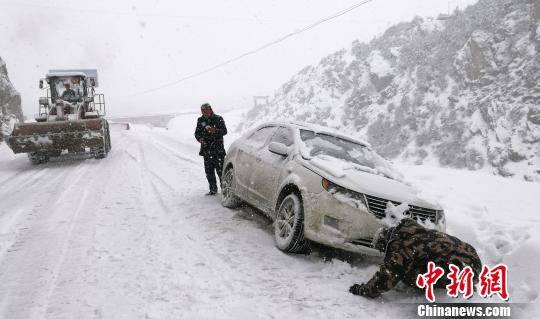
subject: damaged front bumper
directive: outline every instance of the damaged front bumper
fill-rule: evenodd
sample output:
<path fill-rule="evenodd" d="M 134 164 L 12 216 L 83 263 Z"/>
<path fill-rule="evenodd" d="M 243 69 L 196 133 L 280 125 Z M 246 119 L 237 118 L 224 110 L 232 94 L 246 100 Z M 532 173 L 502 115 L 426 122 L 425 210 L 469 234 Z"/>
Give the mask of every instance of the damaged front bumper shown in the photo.
<path fill-rule="evenodd" d="M 383 226 L 380 213 L 375 209 L 369 209 L 370 205 L 373 206 L 372 199 L 359 193 L 352 192 L 342 188 L 336 190 L 326 186 L 323 179 L 323 186 L 315 193 L 304 192 L 304 230 L 306 238 L 333 247 L 367 255 L 381 256 L 381 253 L 372 247 L 372 239 L 377 229 Z M 441 231 L 445 232 L 445 220 L 441 211 L 434 220 L 435 222 L 429 226 Z M 413 217 L 418 217 L 415 212 L 418 208 L 411 205 L 411 213 Z"/>
<path fill-rule="evenodd" d="M 370 213 L 366 206 L 355 207 L 348 203 L 338 199 L 324 190 L 316 194 L 306 194 L 304 202 L 304 212 L 305 216 L 304 225 L 304 230 L 306 238 L 328 246 L 364 254 L 379 256 L 380 252 L 374 249 L 371 244 L 371 239 L 376 230 L 382 225 L 376 217 Z"/>

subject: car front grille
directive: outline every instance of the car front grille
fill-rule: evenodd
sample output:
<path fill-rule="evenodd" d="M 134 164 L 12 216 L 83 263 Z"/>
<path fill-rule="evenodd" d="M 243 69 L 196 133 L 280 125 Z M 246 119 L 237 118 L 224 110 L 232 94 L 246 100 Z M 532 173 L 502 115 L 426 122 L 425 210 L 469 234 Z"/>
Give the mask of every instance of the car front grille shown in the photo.
<path fill-rule="evenodd" d="M 372 237 L 366 237 L 362 238 L 359 238 L 352 241 L 351 242 L 352 244 L 364 246 L 366 247 L 373 248 L 372 243 Z"/>
<path fill-rule="evenodd" d="M 386 207 L 388 202 L 392 202 L 393 206 L 397 206 L 401 204 L 400 202 L 392 201 L 374 196 L 365 194 L 365 196 L 369 211 L 378 218 L 381 219 L 385 217 L 385 213 Z M 411 217 L 419 219 L 422 221 L 428 219 L 435 224 L 437 221 L 437 210 L 412 205 L 408 205 L 409 209 L 407 213 Z"/>

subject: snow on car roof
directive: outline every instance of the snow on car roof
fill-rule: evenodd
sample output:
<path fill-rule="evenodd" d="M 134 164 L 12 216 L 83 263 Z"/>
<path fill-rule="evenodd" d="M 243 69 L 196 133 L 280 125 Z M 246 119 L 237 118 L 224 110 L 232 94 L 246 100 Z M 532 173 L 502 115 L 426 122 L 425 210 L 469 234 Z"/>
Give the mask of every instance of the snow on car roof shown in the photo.
<path fill-rule="evenodd" d="M 359 143 L 368 147 L 371 148 L 371 144 L 364 140 L 354 137 L 350 135 L 344 134 L 338 130 L 315 124 L 296 121 L 269 121 L 267 122 L 261 123 L 248 131 L 247 135 L 249 135 L 253 132 L 265 126 L 276 126 L 280 125 L 287 126 L 291 127 L 295 129 L 304 129 L 313 131 L 317 133 L 324 133 L 338 137 L 355 143 Z"/>
<path fill-rule="evenodd" d="M 281 122 L 280 124 L 290 125 L 295 127 L 299 129 L 307 129 L 315 132 L 316 133 L 324 133 L 332 135 L 343 139 L 352 141 L 353 142 L 362 144 L 366 146 L 371 147 L 371 146 L 368 142 L 363 140 L 343 133 L 335 129 L 330 128 L 323 126 L 315 124 L 296 121 L 292 121 L 288 122 Z"/>

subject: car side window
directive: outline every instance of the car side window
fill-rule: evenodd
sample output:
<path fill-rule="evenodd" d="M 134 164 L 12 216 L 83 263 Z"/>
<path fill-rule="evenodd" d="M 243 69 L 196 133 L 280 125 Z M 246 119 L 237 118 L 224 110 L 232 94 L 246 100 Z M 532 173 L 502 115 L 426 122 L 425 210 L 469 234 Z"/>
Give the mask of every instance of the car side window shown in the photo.
<path fill-rule="evenodd" d="M 292 132 L 287 128 L 283 127 L 279 127 L 279 128 L 276 132 L 272 137 L 270 141 L 272 142 L 276 142 L 281 143 L 287 146 L 289 146 L 293 145 L 294 140 L 293 139 Z"/>
<path fill-rule="evenodd" d="M 277 127 L 273 126 L 269 126 L 267 127 L 263 127 L 256 131 L 250 136 L 246 139 L 246 143 L 253 146 L 258 147 L 259 147 L 263 146 L 270 136 L 276 131 Z"/>

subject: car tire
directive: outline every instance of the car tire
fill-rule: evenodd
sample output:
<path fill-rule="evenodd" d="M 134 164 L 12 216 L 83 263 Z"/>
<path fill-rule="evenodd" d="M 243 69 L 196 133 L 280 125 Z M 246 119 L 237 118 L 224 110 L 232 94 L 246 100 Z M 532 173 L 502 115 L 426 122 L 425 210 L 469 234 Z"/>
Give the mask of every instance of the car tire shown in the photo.
<path fill-rule="evenodd" d="M 234 168 L 230 166 L 225 172 L 222 179 L 221 188 L 221 202 L 224 207 L 235 208 L 239 206 L 242 201 L 235 195 L 233 186 L 235 181 L 234 176 Z"/>
<path fill-rule="evenodd" d="M 308 251 L 308 243 L 304 236 L 304 215 L 302 202 L 297 195 L 293 193 L 285 197 L 281 202 L 278 209 L 274 223 L 274 235 L 277 247 L 281 250 L 288 253 L 303 253 Z"/>

